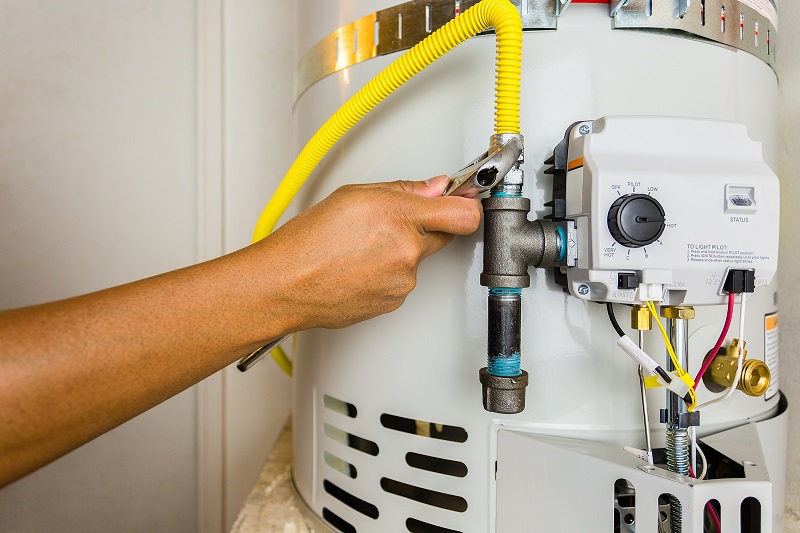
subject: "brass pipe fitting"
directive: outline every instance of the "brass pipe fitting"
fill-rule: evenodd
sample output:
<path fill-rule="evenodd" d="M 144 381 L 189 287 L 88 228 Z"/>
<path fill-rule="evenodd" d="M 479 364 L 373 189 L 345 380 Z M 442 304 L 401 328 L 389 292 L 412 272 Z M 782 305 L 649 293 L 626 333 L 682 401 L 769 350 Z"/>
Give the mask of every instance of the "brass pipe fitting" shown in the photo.
<path fill-rule="evenodd" d="M 691 306 L 662 306 L 660 313 L 663 318 L 671 319 L 675 320 L 676 319 L 690 320 L 695 318 L 695 309 Z"/>
<path fill-rule="evenodd" d="M 756 397 L 765 394 L 770 384 L 771 376 L 769 368 L 763 361 L 755 359 L 749 360 L 745 359 L 739 381 L 735 385 L 737 389 L 750 396 Z M 734 385 L 733 383 L 738 365 L 739 339 L 734 339 L 726 349 L 726 354 L 715 356 L 706 378 L 715 384 L 724 388 L 728 388 Z M 748 351 L 744 348 L 746 341 L 742 345 L 743 357 L 746 357 Z"/>
<path fill-rule="evenodd" d="M 635 304 L 632 308 L 631 313 L 631 328 L 635 330 L 644 331 L 648 331 L 652 329 L 652 321 L 653 319 L 652 314 L 646 305 Z"/>
<path fill-rule="evenodd" d="M 752 360 L 746 360 L 744 363 L 742 374 L 737 388 L 746 394 L 755 397 L 764 395 L 769 387 L 771 379 L 771 374 L 769 368 L 763 361 L 754 359 Z"/>

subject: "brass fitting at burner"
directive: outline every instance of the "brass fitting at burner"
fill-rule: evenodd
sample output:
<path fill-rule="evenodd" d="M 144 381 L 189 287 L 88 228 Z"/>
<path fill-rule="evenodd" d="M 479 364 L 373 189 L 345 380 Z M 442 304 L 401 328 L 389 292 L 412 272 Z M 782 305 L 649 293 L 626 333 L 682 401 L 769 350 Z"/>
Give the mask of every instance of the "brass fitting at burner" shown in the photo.
<path fill-rule="evenodd" d="M 739 381 L 736 385 L 737 389 L 750 396 L 760 396 L 766 393 L 770 383 L 771 377 L 769 368 L 763 361 L 755 359 L 749 360 L 745 359 Z M 738 365 L 739 339 L 734 339 L 727 348 L 725 355 L 717 355 L 712 363 L 708 377 L 712 382 L 722 387 L 727 388 L 732 387 Z M 746 341 L 742 345 L 743 357 L 746 357 L 748 351 L 744 348 Z"/>

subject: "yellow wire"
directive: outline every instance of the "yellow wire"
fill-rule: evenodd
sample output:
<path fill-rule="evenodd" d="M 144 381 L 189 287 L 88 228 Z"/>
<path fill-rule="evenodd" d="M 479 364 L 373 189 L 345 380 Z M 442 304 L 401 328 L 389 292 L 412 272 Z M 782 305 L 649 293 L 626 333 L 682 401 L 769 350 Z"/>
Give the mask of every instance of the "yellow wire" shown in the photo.
<path fill-rule="evenodd" d="M 653 302 L 651 301 L 645 301 L 646 305 L 654 317 L 660 330 L 667 349 L 678 377 L 683 378 L 687 373 L 682 367 L 675 353 L 668 335 L 663 325 L 660 320 L 659 315 Z M 697 403 L 697 399 L 696 394 L 692 387 L 693 383 L 689 387 L 689 393 L 691 401 L 688 408 L 692 412 Z"/>
<path fill-rule="evenodd" d="M 664 327 L 661 322 L 653 301 L 647 301 L 646 304 L 655 318 L 658 326 L 661 332 L 669 354 L 675 368 L 679 375 L 684 372 L 671 344 L 669 337 Z"/>
<path fill-rule="evenodd" d="M 495 133 L 520 133 L 520 93 L 522 46 L 522 25 L 518 9 L 508 0 L 483 0 L 440 28 L 393 62 L 346 102 L 323 125 L 305 146 L 285 176 L 259 218 L 252 239 L 254 243 L 269 235 L 299 190 L 321 160 L 341 137 L 372 109 L 413 76 L 469 38 L 491 27 L 495 30 L 496 44 Z M 292 362 L 278 346 L 271 354 L 284 371 L 291 376 Z"/>

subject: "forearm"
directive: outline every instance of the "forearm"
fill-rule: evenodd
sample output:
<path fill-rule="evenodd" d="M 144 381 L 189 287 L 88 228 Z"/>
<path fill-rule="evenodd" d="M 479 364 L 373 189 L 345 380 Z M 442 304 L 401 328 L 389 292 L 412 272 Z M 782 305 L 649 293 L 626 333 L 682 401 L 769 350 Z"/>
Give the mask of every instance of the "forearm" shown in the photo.
<path fill-rule="evenodd" d="M 174 395 L 220 369 L 252 349 L 297 327 L 288 311 L 281 308 L 279 265 L 264 264 L 263 259 L 254 265 L 253 250 L 247 249 L 219 260 L 69 300 L 0 313 L 0 486 L 67 452 Z"/>
<path fill-rule="evenodd" d="M 419 262 L 445 245 L 456 234 L 468 234 L 476 230 L 481 216 L 480 203 L 463 198 L 441 197 L 447 178 L 443 177 L 425 182 L 403 182 L 344 187 L 292 220 L 264 240 L 241 251 L 207 263 L 81 297 L 0 314 L 0 486 L 5 485 L 176 394 L 269 341 L 295 331 L 317 327 L 340 328 L 398 308 L 414 286 Z"/>

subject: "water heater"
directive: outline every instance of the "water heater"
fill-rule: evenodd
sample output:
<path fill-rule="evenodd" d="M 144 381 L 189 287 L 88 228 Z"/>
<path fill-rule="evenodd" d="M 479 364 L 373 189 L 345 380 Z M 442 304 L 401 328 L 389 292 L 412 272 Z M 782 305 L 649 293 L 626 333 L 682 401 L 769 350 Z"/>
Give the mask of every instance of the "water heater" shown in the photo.
<path fill-rule="evenodd" d="M 780 48 L 775 0 L 513 0 L 524 26 L 520 137 L 491 140 L 495 39 L 490 32 L 473 37 L 407 83 L 355 126 L 324 161 L 298 199 L 307 207 L 345 183 L 427 178 L 499 156 L 517 142 L 511 169 L 484 194 L 485 228 L 473 236 L 459 238 L 420 265 L 417 286 L 400 309 L 344 330 L 312 330 L 297 335 L 293 343 L 293 481 L 315 531 L 446 533 L 545 531 L 642 532 L 779 532 L 782 528 L 787 422 L 785 400 L 779 391 L 777 255 L 778 215 L 776 75 L 772 67 Z M 338 107 L 405 50 L 478 2 L 463 0 L 300 0 L 298 7 L 298 65 L 294 140 L 302 146 Z M 694 390 L 692 379 L 706 362 L 708 368 Z"/>

